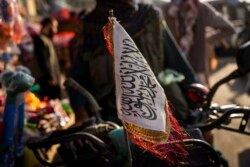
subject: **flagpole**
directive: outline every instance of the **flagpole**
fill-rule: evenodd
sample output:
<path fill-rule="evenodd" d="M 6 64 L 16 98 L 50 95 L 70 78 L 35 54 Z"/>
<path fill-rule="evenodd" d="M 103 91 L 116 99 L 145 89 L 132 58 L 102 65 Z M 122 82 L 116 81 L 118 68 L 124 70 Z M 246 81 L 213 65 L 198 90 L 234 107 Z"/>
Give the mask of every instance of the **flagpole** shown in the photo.
<path fill-rule="evenodd" d="M 114 9 L 110 9 L 109 12 L 109 17 L 113 18 L 114 17 L 113 10 Z"/>

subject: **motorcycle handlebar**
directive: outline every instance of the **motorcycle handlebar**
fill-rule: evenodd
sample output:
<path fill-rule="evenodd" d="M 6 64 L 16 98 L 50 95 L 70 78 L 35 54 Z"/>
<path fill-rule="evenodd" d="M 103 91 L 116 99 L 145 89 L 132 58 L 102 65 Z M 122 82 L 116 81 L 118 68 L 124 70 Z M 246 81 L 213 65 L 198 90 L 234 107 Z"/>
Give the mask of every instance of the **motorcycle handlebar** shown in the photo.
<path fill-rule="evenodd" d="M 245 132 L 245 129 L 247 125 L 248 121 L 250 117 L 250 107 L 245 107 L 233 105 L 234 106 L 222 108 L 224 107 L 222 106 L 218 107 L 217 109 L 215 108 L 210 108 L 210 110 L 216 110 L 220 113 L 222 113 L 222 115 L 218 118 L 216 119 L 212 122 L 208 124 L 204 125 L 199 125 L 195 127 L 199 128 L 202 131 L 208 131 L 217 128 L 225 129 L 228 130 L 245 134 L 250 135 L 250 133 L 249 132 Z M 237 118 L 241 113 L 243 115 L 242 118 L 239 128 L 239 129 L 230 128 L 222 125 L 224 124 L 229 120 L 233 118 L 235 118 L 235 114 L 237 114 Z"/>
<path fill-rule="evenodd" d="M 38 149 L 44 147 L 48 147 L 55 144 L 71 141 L 73 140 L 84 139 L 88 140 L 95 144 L 99 148 L 104 150 L 108 148 L 107 144 L 106 144 L 100 139 L 94 135 L 91 134 L 87 132 L 77 132 L 79 133 L 75 133 L 63 136 L 51 138 L 43 139 L 38 141 L 32 142 L 30 142 L 27 144 L 28 148 L 33 149 L 31 150 Z"/>
<path fill-rule="evenodd" d="M 79 132 L 77 133 L 71 134 L 63 136 L 52 138 L 43 139 L 35 142 L 31 142 L 27 144 L 27 147 L 33 151 L 36 157 L 42 165 L 49 166 L 58 166 L 68 164 L 70 163 L 69 160 L 65 160 L 56 162 L 49 162 L 42 157 L 41 154 L 40 149 L 49 147 L 56 144 L 60 144 L 73 141 L 78 141 L 82 139 L 86 140 L 92 143 L 96 148 L 102 152 L 104 152 L 108 150 L 109 146 L 99 138 L 89 133 L 85 132 Z M 78 160 L 88 159 L 89 158 L 94 156 L 94 152 L 92 155 L 91 153 L 87 155 L 84 155 L 84 157 L 80 157 Z M 70 160 L 73 162 L 77 161 L 74 159 L 75 160 Z"/>

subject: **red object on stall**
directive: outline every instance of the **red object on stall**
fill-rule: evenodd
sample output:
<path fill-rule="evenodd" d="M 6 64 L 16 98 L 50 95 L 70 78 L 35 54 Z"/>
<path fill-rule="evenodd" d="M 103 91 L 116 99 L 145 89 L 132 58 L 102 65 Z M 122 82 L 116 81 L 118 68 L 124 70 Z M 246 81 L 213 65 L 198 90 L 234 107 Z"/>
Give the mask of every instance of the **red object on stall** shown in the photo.
<path fill-rule="evenodd" d="M 52 18 L 53 16 L 56 20 L 61 21 L 66 20 L 70 18 L 70 10 L 67 8 L 62 8 L 52 14 Z"/>
<path fill-rule="evenodd" d="M 68 47 L 69 45 L 70 40 L 73 38 L 74 38 L 75 34 L 76 33 L 69 31 L 65 31 L 67 32 L 60 32 L 55 35 L 54 34 L 53 41 L 56 46 Z"/>

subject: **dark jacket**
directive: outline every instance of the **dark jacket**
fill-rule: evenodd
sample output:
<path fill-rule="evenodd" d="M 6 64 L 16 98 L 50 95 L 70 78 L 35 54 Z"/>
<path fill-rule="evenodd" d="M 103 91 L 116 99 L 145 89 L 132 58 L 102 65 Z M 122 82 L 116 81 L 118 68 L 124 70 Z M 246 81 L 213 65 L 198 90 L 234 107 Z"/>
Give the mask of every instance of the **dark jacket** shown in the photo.
<path fill-rule="evenodd" d="M 57 83 L 60 83 L 60 69 L 59 65 L 58 60 L 55 49 L 51 40 L 52 39 L 50 39 L 44 35 L 40 34 L 42 35 L 37 35 L 34 39 L 34 59 L 35 59 L 32 70 L 33 69 L 36 69 L 36 71 L 31 71 L 34 73 L 34 77 L 37 79 L 45 79 L 48 81 L 52 80 L 53 79 L 57 81 Z"/>

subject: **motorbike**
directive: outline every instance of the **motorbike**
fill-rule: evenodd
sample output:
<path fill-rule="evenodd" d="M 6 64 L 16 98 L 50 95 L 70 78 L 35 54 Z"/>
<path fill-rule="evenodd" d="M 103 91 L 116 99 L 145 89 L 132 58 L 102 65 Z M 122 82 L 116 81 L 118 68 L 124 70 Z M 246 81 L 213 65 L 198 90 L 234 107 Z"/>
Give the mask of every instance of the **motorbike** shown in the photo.
<path fill-rule="evenodd" d="M 218 128 L 243 134 L 250 135 L 246 128 L 249 123 L 250 117 L 250 107 L 233 104 L 227 105 L 220 105 L 213 102 L 213 98 L 219 87 L 233 79 L 242 77 L 250 72 L 250 41 L 239 48 L 236 58 L 237 68 L 228 75 L 218 81 L 209 89 L 199 84 L 191 84 L 188 93 L 190 99 L 197 105 L 193 113 L 193 122 L 187 125 L 185 129 L 189 136 L 188 138 L 180 141 L 173 141 L 176 143 L 182 143 L 189 154 L 189 158 L 185 160 L 179 160 L 176 165 L 170 164 L 154 156 L 150 153 L 137 147 L 126 138 L 126 134 L 121 126 L 113 122 L 107 121 L 103 121 L 100 115 L 101 108 L 98 104 L 93 96 L 85 89 L 72 79 L 67 79 L 64 86 L 72 88 L 80 92 L 88 98 L 91 105 L 91 108 L 94 116 L 80 126 L 60 131 L 56 131 L 44 138 L 27 143 L 28 148 L 32 150 L 40 163 L 46 166 L 78 166 L 79 163 L 82 166 L 101 166 L 106 167 L 121 166 L 152 167 L 150 166 L 187 167 L 200 167 L 204 166 L 215 167 L 221 167 L 226 166 L 223 162 L 218 153 L 208 142 L 206 142 L 202 133 L 208 131 Z M 58 161 L 49 162 L 46 158 L 46 149 L 56 144 L 60 145 L 57 151 L 60 157 Z M 230 123 L 234 119 L 241 119 L 239 128 L 229 127 Z"/>

